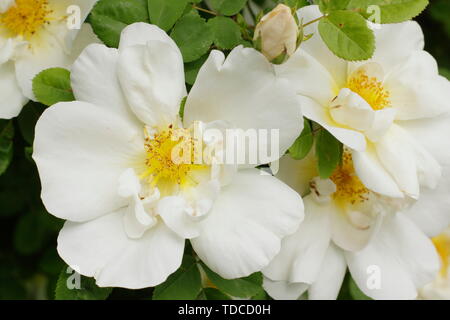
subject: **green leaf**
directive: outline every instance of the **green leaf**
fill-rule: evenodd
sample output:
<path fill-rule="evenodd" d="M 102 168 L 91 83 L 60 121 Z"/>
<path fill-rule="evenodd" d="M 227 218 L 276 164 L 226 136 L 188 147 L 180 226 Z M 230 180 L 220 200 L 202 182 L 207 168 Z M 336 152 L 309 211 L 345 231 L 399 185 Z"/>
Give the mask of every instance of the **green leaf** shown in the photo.
<path fill-rule="evenodd" d="M 148 8 L 149 12 L 150 22 L 157 25 L 164 30 L 167 31 L 171 29 L 175 23 L 183 14 L 187 4 L 187 0 L 148 0 Z"/>
<path fill-rule="evenodd" d="M 341 160 L 342 152 L 342 144 L 332 135 L 324 129 L 321 129 L 317 135 L 316 142 L 316 156 L 318 160 L 317 164 L 320 178 L 325 179 L 329 178 L 333 172 L 339 164 Z"/>
<path fill-rule="evenodd" d="M 82 276 L 76 273 L 70 269 L 65 266 L 61 272 L 57 282 L 55 293 L 55 300 L 105 300 L 110 294 L 113 288 L 102 288 L 98 287 L 95 283 L 95 279 Z M 79 285 L 79 288 L 76 287 Z"/>
<path fill-rule="evenodd" d="M 353 278 L 350 277 L 348 285 L 349 285 L 349 292 L 352 298 L 356 300 L 372 300 L 372 299 L 363 293 L 359 288 L 355 282 Z"/>
<path fill-rule="evenodd" d="M 201 290 L 201 276 L 195 259 L 191 256 L 185 254 L 181 267 L 176 272 L 169 276 L 165 282 L 155 287 L 153 294 L 153 300 L 191 300 L 196 298 L 199 294 Z"/>
<path fill-rule="evenodd" d="M 333 11 L 340 10 L 345 10 L 350 0 L 320 0 L 319 3 L 319 7 L 321 12 L 324 13 L 329 13 Z"/>
<path fill-rule="evenodd" d="M 208 57 L 208 55 L 204 55 L 199 59 L 185 64 L 185 80 L 189 85 L 193 85 L 194 84 L 197 77 L 199 71 Z"/>
<path fill-rule="evenodd" d="M 247 0 L 210 0 L 210 3 L 213 9 L 218 12 L 222 14 L 227 16 L 231 16 L 236 14 L 240 12 L 243 9 L 247 2 Z"/>
<path fill-rule="evenodd" d="M 149 22 L 147 0 L 129 0 L 125 1 L 121 0 L 100 0 L 95 6 L 91 12 L 89 21 L 92 26 L 95 33 L 107 46 L 117 48 L 119 44 L 121 32 L 126 26 L 136 22 Z"/>
<path fill-rule="evenodd" d="M 311 128 L 309 121 L 305 119 L 304 122 L 304 128 L 300 135 L 289 149 L 289 153 L 291 157 L 297 160 L 301 160 L 307 156 L 312 148 L 314 140 Z"/>
<path fill-rule="evenodd" d="M 41 104 L 33 102 L 29 102 L 23 109 L 18 117 L 18 122 L 20 131 L 23 137 L 28 144 L 32 146 L 34 139 L 35 126 L 37 121 L 45 109 L 46 107 Z"/>
<path fill-rule="evenodd" d="M 231 300 L 231 297 L 227 295 L 219 290 L 215 288 L 204 288 L 201 294 L 203 299 L 206 300 Z"/>
<path fill-rule="evenodd" d="M 43 71 L 36 75 L 33 81 L 33 91 L 38 101 L 48 106 L 55 104 L 59 102 L 67 101 L 71 101 L 75 100 L 71 87 L 70 78 L 70 73 L 68 70 L 61 68 L 51 68 Z"/>
<path fill-rule="evenodd" d="M 171 36 L 181 50 L 183 56 L 184 62 L 191 62 L 198 59 L 208 51 L 213 41 L 213 37 L 209 26 L 204 19 L 194 13 L 189 13 L 181 18 L 175 25 L 171 33 Z"/>
<path fill-rule="evenodd" d="M 5 120 L 1 119 L 0 122 L 0 176 L 6 171 L 10 164 L 13 156 L 13 148 L 14 128 L 12 120 Z"/>
<path fill-rule="evenodd" d="M 372 30 L 368 28 L 366 20 L 362 16 L 355 12 L 347 11 L 335 11 L 319 21 L 319 32 L 323 40 L 331 51 L 338 57 L 351 61 L 366 60 L 372 57 L 375 49 L 375 38 Z"/>
<path fill-rule="evenodd" d="M 242 40 L 240 28 L 231 18 L 219 16 L 209 20 L 208 23 L 213 34 L 214 44 L 218 47 L 222 49 L 232 49 L 240 44 Z"/>
<path fill-rule="evenodd" d="M 261 273 L 255 273 L 247 277 L 238 279 L 229 280 L 223 278 L 209 269 L 206 265 L 202 263 L 201 265 L 207 276 L 210 281 L 221 291 L 231 296 L 236 297 L 245 298 L 249 298 L 258 294 L 262 288 L 262 282 L 263 278 Z"/>
<path fill-rule="evenodd" d="M 292 8 L 294 8 L 298 9 L 309 5 L 309 2 L 306 0 L 282 0 L 277 2 L 285 4 L 288 6 Z"/>
<path fill-rule="evenodd" d="M 29 255 L 35 253 L 43 247 L 46 237 L 46 232 L 41 223 L 39 216 L 37 212 L 30 212 L 20 217 L 15 229 L 14 234 L 14 246 L 17 251 L 18 252 L 23 255 Z"/>
<path fill-rule="evenodd" d="M 397 23 L 409 20 L 417 16 L 426 8 L 429 3 L 429 0 L 350 0 L 347 9 L 355 10 L 367 18 L 371 17 L 376 11 L 378 7 L 380 11 L 380 19 L 379 23 Z M 374 10 L 369 10 L 370 8 Z"/>

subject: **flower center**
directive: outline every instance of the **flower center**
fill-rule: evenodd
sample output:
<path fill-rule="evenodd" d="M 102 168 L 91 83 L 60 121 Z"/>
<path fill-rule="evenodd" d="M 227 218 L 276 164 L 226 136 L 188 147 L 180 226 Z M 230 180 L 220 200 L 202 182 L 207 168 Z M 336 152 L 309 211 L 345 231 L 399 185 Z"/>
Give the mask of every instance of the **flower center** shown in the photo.
<path fill-rule="evenodd" d="M 376 77 L 369 77 L 364 70 L 359 70 L 347 81 L 347 88 L 358 94 L 371 106 L 373 110 L 381 110 L 385 108 L 390 106 L 389 96 L 389 92 L 384 88 L 382 82 L 378 81 Z"/>
<path fill-rule="evenodd" d="M 194 144 L 189 131 L 190 130 L 179 128 L 174 129 L 171 124 L 166 130 L 163 130 L 151 136 L 145 130 L 145 142 L 144 147 L 146 152 L 145 165 L 146 169 L 140 176 L 141 179 L 146 179 L 152 188 L 159 184 L 177 184 L 182 186 L 198 184 L 190 174 L 192 170 L 202 167 L 202 165 L 194 164 Z"/>
<path fill-rule="evenodd" d="M 450 264 L 450 239 L 449 235 L 445 234 L 441 234 L 441 235 L 434 237 L 432 240 L 434 244 L 441 259 L 442 263 L 441 273 L 442 277 L 447 278 L 449 270 Z"/>
<path fill-rule="evenodd" d="M 336 186 L 336 191 L 333 195 L 334 200 L 342 204 L 347 204 L 349 203 L 353 205 L 359 203 L 361 203 L 368 200 L 369 191 L 363 184 L 357 176 L 354 169 L 353 164 L 351 153 L 344 151 L 342 162 L 340 166 L 336 168 L 330 178 Z"/>
<path fill-rule="evenodd" d="M 28 40 L 43 26 L 50 21 L 48 17 L 52 10 L 48 9 L 48 0 L 16 0 L 14 5 L 9 8 L 6 12 L 0 15 L 0 23 L 14 36 L 22 36 Z"/>

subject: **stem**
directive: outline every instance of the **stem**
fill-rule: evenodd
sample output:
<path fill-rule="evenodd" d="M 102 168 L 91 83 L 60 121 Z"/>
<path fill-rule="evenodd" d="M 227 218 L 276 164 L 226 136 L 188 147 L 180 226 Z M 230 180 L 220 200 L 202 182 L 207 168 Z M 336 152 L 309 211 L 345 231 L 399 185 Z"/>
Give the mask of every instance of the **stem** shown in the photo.
<path fill-rule="evenodd" d="M 202 11 L 209 14 L 216 16 L 218 15 L 217 13 L 210 10 L 199 7 L 193 4 L 192 3 L 192 7 L 197 10 Z"/>
<path fill-rule="evenodd" d="M 326 16 L 324 15 L 307 23 L 302 26 L 303 28 L 320 20 Z"/>

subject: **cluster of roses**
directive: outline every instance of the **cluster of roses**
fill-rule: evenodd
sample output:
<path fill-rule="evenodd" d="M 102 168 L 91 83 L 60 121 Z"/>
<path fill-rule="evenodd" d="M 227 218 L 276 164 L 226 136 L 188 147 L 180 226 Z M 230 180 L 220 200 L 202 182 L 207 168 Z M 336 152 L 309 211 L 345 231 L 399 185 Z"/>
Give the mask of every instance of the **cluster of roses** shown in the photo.
<path fill-rule="evenodd" d="M 430 238 L 439 235 L 450 223 L 449 195 L 450 135 L 450 83 L 439 75 L 435 60 L 425 51 L 423 35 L 418 24 L 411 21 L 374 27 L 377 48 L 372 60 L 360 62 L 347 62 L 333 55 L 317 34 L 317 24 L 306 25 L 304 33 L 314 35 L 297 48 L 299 34 L 297 21 L 313 21 L 322 15 L 317 6 L 302 7 L 296 21 L 288 8 L 281 5 L 262 19 L 254 34 L 261 39 L 261 52 L 252 48 L 236 47 L 226 56 L 214 49 L 200 70 L 194 85 L 187 94 L 182 55 L 174 41 L 158 27 L 143 23 L 131 24 L 123 30 L 118 50 L 100 44 L 87 24 L 80 30 L 69 30 L 63 25 L 67 0 L 8 0 L 0 5 L 0 116 L 7 119 L 16 116 L 28 99 L 34 99 L 31 79 L 42 70 L 54 66 L 70 68 L 72 88 L 76 101 L 59 103 L 47 109 L 37 123 L 33 155 L 42 181 L 42 200 L 50 213 L 67 221 L 58 236 L 58 252 L 65 262 L 85 276 L 94 277 L 99 286 L 140 288 L 158 285 L 179 268 L 187 239 L 198 257 L 212 270 L 227 279 L 243 277 L 260 270 L 265 275 L 264 287 L 273 298 L 296 299 L 307 293 L 310 299 L 336 299 L 347 269 L 365 295 L 378 299 L 414 299 L 425 285 L 424 294 L 433 291 L 429 284 L 437 277 L 441 263 L 439 254 L 449 249 L 448 236 L 436 238 L 437 251 Z M 279 129 L 279 169 L 275 176 L 261 173 L 257 166 L 216 163 L 205 165 L 174 163 L 171 159 L 173 127 L 190 130 L 194 123 L 220 130 Z M 304 117 L 314 123 L 309 134 L 328 132 L 343 144 L 340 165 L 325 179 L 317 170 L 315 150 L 299 161 L 286 153 L 302 132 Z M 92 8 L 94 0 L 70 0 L 81 7 L 83 20 Z M 33 19 L 17 25 L 17 15 L 34 9 Z M 369 286 L 368 279 L 374 266 L 379 270 L 379 282 Z M 275 65 L 269 62 L 283 52 L 289 56 L 284 63 Z M 221 141 L 204 140 L 204 145 L 221 147 Z M 438 281 L 448 279 L 444 269 Z M 178 112 L 183 101 L 183 116 Z"/>

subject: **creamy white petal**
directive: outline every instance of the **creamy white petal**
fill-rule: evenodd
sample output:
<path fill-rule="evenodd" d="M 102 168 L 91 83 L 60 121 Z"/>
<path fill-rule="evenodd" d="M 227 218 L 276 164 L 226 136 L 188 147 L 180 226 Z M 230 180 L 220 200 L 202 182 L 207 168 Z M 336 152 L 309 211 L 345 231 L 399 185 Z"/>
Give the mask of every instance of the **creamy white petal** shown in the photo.
<path fill-rule="evenodd" d="M 445 78 L 438 74 L 438 67 L 436 61 L 431 55 L 424 51 L 412 52 L 409 58 L 390 73 L 385 81 L 385 86 L 390 95 L 389 99 L 392 105 L 397 111 L 396 118 L 402 120 L 407 120 L 424 118 L 437 116 L 446 112 L 449 110 L 450 92 L 450 82 Z"/>
<path fill-rule="evenodd" d="M 275 66 L 276 73 L 279 77 L 287 79 L 298 94 L 306 96 L 316 101 L 323 106 L 327 106 L 334 97 L 334 93 L 338 87 L 329 71 L 311 55 L 302 48 L 300 48 L 285 63 Z"/>
<path fill-rule="evenodd" d="M 366 147 L 366 141 L 365 136 L 361 133 L 357 131 L 344 128 L 338 126 L 331 118 L 326 108 L 323 107 L 313 100 L 307 97 L 299 96 L 301 103 L 303 113 L 305 117 L 314 121 L 318 123 L 345 145 L 354 150 L 363 151 Z"/>
<path fill-rule="evenodd" d="M 301 160 L 295 160 L 289 155 L 284 156 L 280 159 L 279 164 L 279 168 L 275 176 L 284 182 L 289 186 L 298 192 L 302 196 L 306 195 L 310 189 L 310 183 L 313 178 L 318 176 L 318 173 L 316 159 L 312 151 L 308 156 Z"/>
<path fill-rule="evenodd" d="M 275 281 L 286 281 L 292 283 L 313 283 L 317 280 L 319 272 L 324 260 L 327 250 L 330 245 L 331 232 L 330 223 L 330 214 L 334 208 L 325 204 L 317 204 L 311 195 L 304 197 L 305 211 L 305 219 L 295 233 L 283 239 L 280 252 L 262 272 L 268 278 Z"/>
<path fill-rule="evenodd" d="M 227 279 L 246 276 L 265 267 L 279 251 L 282 239 L 296 230 L 303 219 L 303 204 L 299 195 L 293 190 L 274 177 L 267 175 L 262 175 L 257 169 L 247 169 L 237 173 L 232 183 L 223 188 L 207 218 L 201 222 L 201 234 L 196 238 L 191 240 L 194 249 L 199 256 L 211 269 Z"/>
<path fill-rule="evenodd" d="M 146 45 L 150 41 L 160 41 L 165 43 L 172 47 L 174 50 L 179 51 L 178 47 L 172 39 L 161 29 L 158 26 L 149 24 L 148 23 L 138 22 L 139 23 L 134 23 L 124 28 L 121 34 L 119 49 L 121 51 L 129 47 L 137 45 Z"/>
<path fill-rule="evenodd" d="M 35 137 L 33 158 L 37 163 L 42 185 L 42 199 L 49 212 L 58 217 L 74 221 L 85 221 L 117 209 L 125 205 L 125 198 L 118 196 L 119 177 L 125 169 L 133 166 L 144 153 L 142 128 L 137 127 L 126 119 L 97 106 L 81 102 L 58 103 L 45 111 L 37 123 Z"/>
<path fill-rule="evenodd" d="M 347 79 L 347 63 L 346 61 L 335 56 L 328 48 L 323 41 L 318 31 L 318 23 L 313 23 L 304 28 L 304 35 L 313 34 L 313 36 L 307 41 L 303 42 L 298 50 L 304 50 L 320 62 L 330 73 L 333 77 L 334 80 L 339 87 L 343 87 Z M 303 20 L 303 24 L 310 22 L 324 15 L 320 11 L 318 5 L 311 5 L 299 9 L 297 13 L 300 21 Z"/>
<path fill-rule="evenodd" d="M 161 199 L 158 203 L 157 212 L 161 217 L 166 225 L 174 232 L 178 234 L 178 236 L 188 239 L 194 238 L 198 236 L 200 232 L 200 228 L 199 223 L 192 218 L 188 213 L 190 208 L 189 205 L 185 199 L 179 196 L 170 196 Z"/>
<path fill-rule="evenodd" d="M 157 40 L 147 41 L 146 45 L 136 45 L 120 50 L 119 62 L 117 71 L 120 83 L 128 103 L 138 118 L 147 124 L 153 126 L 159 126 L 172 124 L 176 121 L 182 99 L 186 94 L 183 60 L 180 51 L 165 42 Z"/>
<path fill-rule="evenodd" d="M 58 237 L 58 253 L 67 264 L 85 276 L 94 277 L 98 286 L 103 287 L 122 287 L 132 289 L 138 289 L 157 285 L 165 281 L 170 274 L 177 270 L 181 263 L 184 247 L 184 239 L 178 236 L 161 223 L 149 230 L 139 239 L 131 239 L 127 237 L 123 227 L 123 217 L 126 209 L 122 209 L 91 221 L 80 223 L 66 222 Z"/>
<path fill-rule="evenodd" d="M 253 49 L 240 46 L 231 51 L 226 60 L 224 54 L 218 51 L 212 51 L 208 59 L 200 70 L 196 82 L 190 92 L 185 107 L 184 121 L 186 126 L 195 121 L 211 122 L 217 120 L 223 120 L 229 122 L 232 127 L 245 130 L 250 129 L 272 129 L 279 130 L 279 158 L 290 147 L 300 133 L 303 124 L 300 104 L 295 93 L 291 88 L 286 80 L 277 78 L 273 67 L 262 54 Z"/>
<path fill-rule="evenodd" d="M 302 283 L 290 283 L 286 281 L 273 281 L 265 277 L 264 278 L 263 283 L 263 287 L 266 291 L 273 299 L 278 300 L 295 300 L 299 299 L 299 297 L 305 293 L 309 286 L 308 284 Z"/>
<path fill-rule="evenodd" d="M 399 213 L 385 220 L 377 235 L 365 249 L 357 253 L 346 252 L 346 259 L 353 278 L 361 290 L 371 298 L 380 300 L 401 299 L 415 299 L 417 295 L 417 290 L 434 279 L 439 269 L 439 259 L 431 240 L 424 235 L 420 229 L 402 214 Z M 379 275 L 379 287 L 376 281 L 372 282 Z"/>
<path fill-rule="evenodd" d="M 347 265 L 343 252 L 332 243 L 330 244 L 327 251 L 321 267 L 316 281 L 308 288 L 308 296 L 309 300 L 336 300 L 346 273 Z"/>
<path fill-rule="evenodd" d="M 93 35 L 92 29 L 89 24 L 84 24 L 77 37 L 80 42 L 73 46 L 72 50 L 68 52 L 63 48 L 61 44 L 52 34 L 47 33 L 41 37 L 44 42 L 41 47 L 25 52 L 17 57 L 15 61 L 16 72 L 19 85 L 21 88 L 24 95 L 33 100 L 36 100 L 32 88 L 32 81 L 37 74 L 46 69 L 58 67 L 69 69 L 74 61 L 85 47 L 92 42 L 99 42 Z"/>
<path fill-rule="evenodd" d="M 408 21 L 403 23 L 391 24 L 382 24 L 379 29 L 375 29 L 374 31 L 376 39 L 376 52 L 371 60 L 375 62 L 380 63 L 386 73 L 390 72 L 394 68 L 405 61 L 413 52 L 424 49 L 424 37 L 420 25 L 415 21 Z"/>
<path fill-rule="evenodd" d="M 71 84 L 76 100 L 88 102 L 103 107 L 109 112 L 113 112 L 122 117 L 122 116 L 137 121 L 128 106 L 117 78 L 117 67 L 119 56 L 118 50 L 113 48 L 107 48 L 106 46 L 98 44 L 92 44 L 85 49 L 74 63 L 71 72 Z"/>
<path fill-rule="evenodd" d="M 352 154 L 353 166 L 359 178 L 366 187 L 371 190 L 380 194 L 390 197 L 399 198 L 403 197 L 403 194 L 392 177 L 380 162 L 376 153 L 375 152 L 373 145 L 370 144 L 366 150 L 361 152 L 359 151 L 353 151 Z"/>
<path fill-rule="evenodd" d="M 9 119 L 17 116 L 20 112 L 28 100 L 23 94 L 20 89 L 17 82 L 15 70 L 13 62 L 7 62 L 3 64 L 0 64 L 0 119 Z"/>

